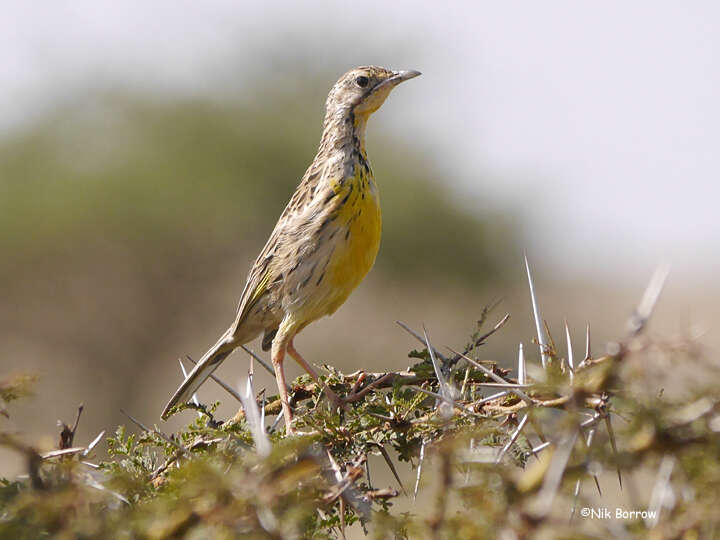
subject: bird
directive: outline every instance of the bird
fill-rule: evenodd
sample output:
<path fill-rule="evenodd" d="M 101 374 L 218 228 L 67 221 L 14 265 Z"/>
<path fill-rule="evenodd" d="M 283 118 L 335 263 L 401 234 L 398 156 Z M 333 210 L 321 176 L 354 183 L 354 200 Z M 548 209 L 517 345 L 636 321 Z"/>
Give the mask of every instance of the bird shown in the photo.
<path fill-rule="evenodd" d="M 161 416 L 166 420 L 175 405 L 186 402 L 233 350 L 263 334 L 262 349 L 270 351 L 288 435 L 294 433 L 283 365 L 286 352 L 313 378 L 337 407 L 344 403 L 328 386 L 321 384 L 317 373 L 295 348 L 294 339 L 308 324 L 333 313 L 343 304 L 373 266 L 380 244 L 382 223 L 378 189 L 366 152 L 366 128 L 369 117 L 379 109 L 395 86 L 422 74 L 414 70 L 393 70 L 376 66 L 361 66 L 348 71 L 332 86 L 327 98 L 321 139 L 316 155 L 282 213 L 269 238 L 250 270 L 232 324 L 196 364 L 166 405 Z"/>

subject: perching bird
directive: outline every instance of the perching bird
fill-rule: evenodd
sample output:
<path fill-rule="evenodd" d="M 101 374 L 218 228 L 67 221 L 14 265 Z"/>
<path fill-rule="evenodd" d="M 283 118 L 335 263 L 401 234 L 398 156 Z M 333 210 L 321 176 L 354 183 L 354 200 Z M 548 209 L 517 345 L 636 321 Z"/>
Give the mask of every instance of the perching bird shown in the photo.
<path fill-rule="evenodd" d="M 393 71 L 380 67 L 369 66 L 354 68 L 342 76 L 332 88 L 327 98 L 323 132 L 318 152 L 278 221 L 268 241 L 251 269 L 239 303 L 235 320 L 214 346 L 201 358 L 165 407 L 162 416 L 166 420 L 172 407 L 188 400 L 196 390 L 234 349 L 250 341 L 263 331 L 262 348 L 270 349 L 288 433 L 292 432 L 292 416 L 285 384 L 283 362 L 286 351 L 319 383 L 317 374 L 295 349 L 292 339 L 308 324 L 337 310 L 361 281 L 373 265 L 379 248 L 381 232 L 381 216 L 377 187 L 366 155 L 365 136 L 367 120 L 383 103 L 393 88 L 402 82 L 420 75 L 419 71 Z M 325 393 L 338 405 L 342 401 L 326 386 Z"/>

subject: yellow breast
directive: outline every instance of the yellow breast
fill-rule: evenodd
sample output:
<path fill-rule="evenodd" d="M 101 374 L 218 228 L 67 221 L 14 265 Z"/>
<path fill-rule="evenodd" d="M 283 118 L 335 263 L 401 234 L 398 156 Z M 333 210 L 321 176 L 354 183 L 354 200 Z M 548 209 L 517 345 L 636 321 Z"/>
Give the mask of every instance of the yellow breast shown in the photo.
<path fill-rule="evenodd" d="M 382 221 L 377 187 L 371 174 L 361 167 L 357 167 L 360 171 L 355 177 L 346 181 L 343 190 L 347 190 L 343 196 L 350 194 L 339 212 L 336 221 L 339 226 L 338 239 L 328 267 L 328 282 L 335 290 L 334 298 L 329 313 L 334 312 L 347 298 L 373 266 L 380 245 Z"/>

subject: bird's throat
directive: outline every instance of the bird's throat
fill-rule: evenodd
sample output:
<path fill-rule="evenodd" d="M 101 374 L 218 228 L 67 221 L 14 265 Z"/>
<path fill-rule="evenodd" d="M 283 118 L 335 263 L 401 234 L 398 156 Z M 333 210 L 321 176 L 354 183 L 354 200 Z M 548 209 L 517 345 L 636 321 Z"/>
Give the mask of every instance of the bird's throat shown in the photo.
<path fill-rule="evenodd" d="M 368 114 L 356 114 L 351 110 L 341 110 L 325 118 L 323 134 L 321 142 L 321 150 L 341 151 L 350 155 L 354 153 L 358 153 L 363 161 L 367 160 L 365 141 L 366 129 Z"/>
<path fill-rule="evenodd" d="M 354 139 L 357 143 L 358 148 L 361 154 L 366 161 L 367 158 L 365 144 L 365 138 L 368 115 L 353 115 L 353 129 Z"/>

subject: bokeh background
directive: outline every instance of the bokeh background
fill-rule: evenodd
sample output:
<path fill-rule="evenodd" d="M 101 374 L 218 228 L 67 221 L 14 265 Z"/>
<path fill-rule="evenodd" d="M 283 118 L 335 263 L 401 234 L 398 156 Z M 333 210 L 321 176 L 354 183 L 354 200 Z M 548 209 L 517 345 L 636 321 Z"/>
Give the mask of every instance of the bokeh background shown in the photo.
<path fill-rule="evenodd" d="M 297 342 L 309 361 L 348 370 L 402 368 L 412 363 L 406 353 L 418 345 L 394 323 L 425 324 L 436 345 L 463 346 L 484 306 L 502 299 L 490 323 L 510 311 L 512 320 L 485 350 L 488 357 L 510 364 L 521 340 L 528 350 L 534 332 L 522 260 L 526 251 L 533 266 L 541 309 L 559 343 L 565 317 L 581 350 L 586 322 L 592 326 L 595 350 L 619 334 L 657 264 L 671 263 L 671 273 L 651 331 L 698 336 L 713 351 L 720 344 L 713 327 L 720 320 L 718 183 L 720 6 L 712 2 L 471 2 L 318 2 L 257 4 L 232 1 L 97 2 L 87 1 L 5 5 L 0 23 L 0 350 L 0 377 L 21 371 L 39 375 L 34 396 L 10 409 L 12 426 L 35 445 L 53 446 L 56 419 L 73 420 L 78 402 L 86 404 L 77 442 L 86 443 L 100 431 L 126 422 L 120 407 L 151 425 L 181 379 L 177 357 L 199 357 L 230 323 L 247 271 L 316 150 L 327 91 L 341 73 L 358 64 L 422 70 L 423 76 L 398 88 L 369 124 L 368 151 L 381 190 L 385 236 L 375 270 L 338 313 L 307 328 Z M 218 371 L 227 382 L 237 384 L 247 373 L 248 357 L 237 352 Z M 210 382 L 199 391 L 202 401 L 223 400 L 220 415 L 231 415 L 236 405 Z M 14 455 L 0 451 L 0 476 L 23 468 Z M 170 430 L 191 418 L 189 411 L 162 428 Z M 258 384 L 272 390 L 274 382 L 262 372 Z"/>

